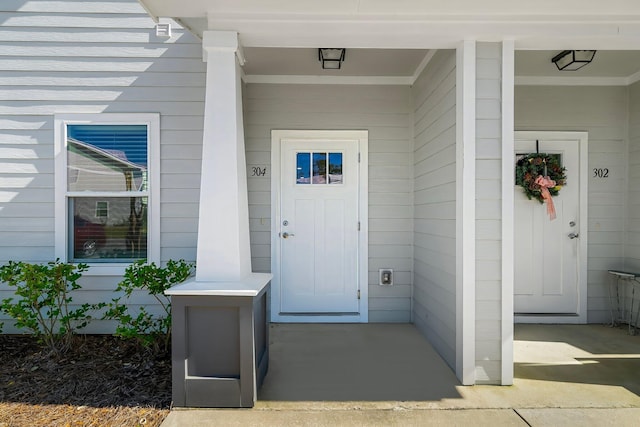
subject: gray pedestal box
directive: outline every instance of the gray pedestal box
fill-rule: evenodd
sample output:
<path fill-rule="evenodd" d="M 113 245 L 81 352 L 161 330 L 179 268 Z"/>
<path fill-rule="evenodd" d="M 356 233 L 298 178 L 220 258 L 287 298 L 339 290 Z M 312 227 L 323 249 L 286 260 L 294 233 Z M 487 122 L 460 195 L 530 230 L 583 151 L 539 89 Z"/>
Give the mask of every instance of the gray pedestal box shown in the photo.
<path fill-rule="evenodd" d="M 257 392 L 267 372 L 268 364 L 268 294 L 270 275 L 253 274 L 247 282 L 243 282 L 239 287 L 237 283 L 210 283 L 194 282 L 182 284 L 167 291 L 172 300 L 172 391 L 173 405 L 177 407 L 253 407 L 257 398 Z"/>

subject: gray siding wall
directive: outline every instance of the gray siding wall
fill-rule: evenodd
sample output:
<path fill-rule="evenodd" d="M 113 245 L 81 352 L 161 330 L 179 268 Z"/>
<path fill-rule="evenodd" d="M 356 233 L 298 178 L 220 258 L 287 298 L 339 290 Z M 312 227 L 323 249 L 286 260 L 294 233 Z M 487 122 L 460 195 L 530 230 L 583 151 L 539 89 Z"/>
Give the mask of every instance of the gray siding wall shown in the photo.
<path fill-rule="evenodd" d="M 629 140 L 628 163 L 628 216 L 626 228 L 625 257 L 625 269 L 633 271 L 640 271 L 640 81 L 629 87 Z"/>
<path fill-rule="evenodd" d="M 197 39 L 174 25 L 174 35 L 169 39 L 155 37 L 154 23 L 135 0 L 32 2 L 5 0 L 0 3 L 0 265 L 10 260 L 51 261 L 54 257 L 54 197 L 53 120 L 56 113 L 161 113 L 161 259 L 195 259 L 204 97 L 204 65 L 201 58 L 201 44 Z M 84 290 L 73 299 L 78 303 L 110 300 L 118 277 L 87 277 L 83 278 Z M 152 302 L 142 294 L 135 303 Z M 0 299 L 8 296 L 6 292 L 0 292 Z"/>
<path fill-rule="evenodd" d="M 455 367 L 456 323 L 456 169 L 456 51 L 444 50 L 437 53 L 412 88 L 414 115 L 414 151 L 413 156 L 414 168 L 414 255 L 413 262 L 414 276 L 413 321 L 451 367 Z"/>
<path fill-rule="evenodd" d="M 628 99 L 629 87 L 571 87 L 517 86 L 515 92 L 515 129 L 521 130 L 587 131 L 589 135 L 589 172 L 594 168 L 609 168 L 608 179 L 598 179 L 589 174 L 588 189 L 588 230 L 580 230 L 588 233 L 588 321 L 594 323 L 610 321 L 609 306 L 606 287 L 609 280 L 607 269 L 624 268 L 625 219 L 628 205 L 637 204 L 637 197 L 627 191 L 627 171 Z M 629 158 L 631 169 L 638 161 L 638 131 L 633 129 L 634 143 Z M 637 117 L 638 103 L 633 101 L 631 111 Z M 638 242 L 630 227 L 629 242 Z M 631 92 L 638 94 L 638 86 L 634 85 Z M 629 248 L 637 245 L 630 243 Z"/>
<path fill-rule="evenodd" d="M 248 165 L 270 165 L 271 129 L 345 129 L 369 131 L 369 317 L 371 322 L 410 322 L 413 217 L 412 176 L 412 112 L 409 86 L 355 86 L 246 84 L 244 92 L 245 132 Z M 250 178 L 248 182 L 252 261 L 254 271 L 270 271 L 270 226 L 271 208 L 269 179 Z M 394 287 L 378 287 L 378 268 L 394 268 Z"/>
<path fill-rule="evenodd" d="M 501 213 L 502 194 L 501 161 L 502 132 L 501 111 L 501 89 L 502 45 L 498 43 L 477 43 L 476 54 L 476 191 L 476 380 L 478 384 L 499 382 L 501 373 L 501 307 L 502 272 L 501 267 L 502 248 L 501 235 L 502 220 Z"/>

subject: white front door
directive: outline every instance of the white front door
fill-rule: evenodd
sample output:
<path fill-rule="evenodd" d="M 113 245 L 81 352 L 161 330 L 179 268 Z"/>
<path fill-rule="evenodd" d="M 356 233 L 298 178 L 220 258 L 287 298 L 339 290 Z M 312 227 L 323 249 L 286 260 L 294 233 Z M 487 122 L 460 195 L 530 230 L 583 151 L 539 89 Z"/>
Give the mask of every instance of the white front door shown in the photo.
<path fill-rule="evenodd" d="M 273 143 L 279 145 L 279 173 L 273 179 L 279 179 L 279 196 L 273 228 L 276 254 L 272 263 L 274 270 L 274 291 L 272 295 L 277 312 L 274 318 L 280 321 L 303 321 L 306 316 L 318 321 L 324 320 L 320 316 L 330 316 L 335 320 L 344 316 L 359 317 L 362 308 L 360 243 L 362 224 L 360 217 L 360 164 L 358 160 L 360 149 L 360 140 L 341 133 L 304 131 L 293 132 L 290 137 L 274 138 Z"/>
<path fill-rule="evenodd" d="M 526 316 L 559 316 L 576 317 L 586 321 L 586 271 L 581 271 L 586 264 L 582 262 L 586 252 L 586 240 L 587 228 L 585 204 L 580 199 L 586 197 L 585 186 L 580 183 L 585 168 L 584 157 L 581 163 L 581 154 L 586 157 L 586 133 L 576 133 L 516 132 L 515 145 L 516 161 L 520 155 L 538 152 L 559 155 L 567 177 L 566 184 L 553 199 L 557 216 L 555 220 L 550 219 L 545 206 L 534 199 L 529 200 L 519 185 L 515 189 L 515 289 L 514 310 L 518 321 L 527 321 Z"/>

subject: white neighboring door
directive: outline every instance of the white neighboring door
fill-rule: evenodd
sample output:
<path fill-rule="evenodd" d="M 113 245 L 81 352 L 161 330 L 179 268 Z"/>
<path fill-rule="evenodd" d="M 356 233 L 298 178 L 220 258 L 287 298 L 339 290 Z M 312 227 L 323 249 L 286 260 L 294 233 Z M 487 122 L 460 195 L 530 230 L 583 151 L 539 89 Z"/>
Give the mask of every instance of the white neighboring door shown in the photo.
<path fill-rule="evenodd" d="M 574 317 L 574 321 L 586 321 L 586 236 L 587 232 L 586 211 L 586 199 L 586 184 L 580 180 L 586 169 L 586 134 L 571 132 L 516 132 L 515 142 L 516 160 L 520 154 L 536 153 L 536 139 L 540 153 L 559 154 L 567 177 L 566 184 L 553 199 L 557 216 L 556 220 L 550 220 L 545 206 L 534 199 L 528 200 L 520 186 L 515 187 L 515 257 L 514 310 L 518 321 L 540 321 L 546 316 L 548 321 L 558 321 L 558 317 L 566 316 L 563 321 L 571 321 L 566 318 Z"/>
<path fill-rule="evenodd" d="M 309 316 L 311 321 L 326 321 L 321 316 L 327 316 L 344 321 L 356 320 L 362 309 L 360 239 L 362 233 L 360 215 L 360 164 L 358 160 L 360 149 L 360 138 L 349 138 L 348 132 L 310 131 L 292 131 L 292 137 L 274 138 L 272 143 L 279 144 L 280 159 L 279 174 L 279 192 L 279 199 L 272 231 L 275 239 L 274 288 L 272 295 L 277 313 L 274 319 L 281 321 L 306 321 L 305 316 Z M 342 315 L 351 316 L 353 319 L 343 319 Z"/>

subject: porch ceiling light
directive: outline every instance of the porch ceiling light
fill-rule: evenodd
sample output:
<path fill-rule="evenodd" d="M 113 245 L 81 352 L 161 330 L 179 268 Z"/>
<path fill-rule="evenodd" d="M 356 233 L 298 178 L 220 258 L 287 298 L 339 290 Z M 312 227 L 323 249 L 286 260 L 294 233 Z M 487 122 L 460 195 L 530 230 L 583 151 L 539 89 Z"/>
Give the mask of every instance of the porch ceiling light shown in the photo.
<path fill-rule="evenodd" d="M 596 50 L 565 50 L 556 55 L 552 60 L 552 61 L 560 71 L 574 71 L 579 69 L 590 63 L 595 56 Z"/>
<path fill-rule="evenodd" d="M 322 63 L 322 69 L 340 69 L 343 61 L 344 61 L 346 49 L 344 48 L 319 48 L 319 59 Z"/>

